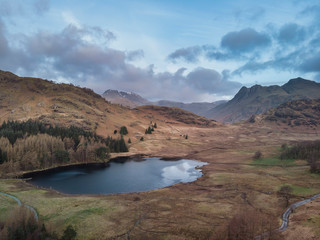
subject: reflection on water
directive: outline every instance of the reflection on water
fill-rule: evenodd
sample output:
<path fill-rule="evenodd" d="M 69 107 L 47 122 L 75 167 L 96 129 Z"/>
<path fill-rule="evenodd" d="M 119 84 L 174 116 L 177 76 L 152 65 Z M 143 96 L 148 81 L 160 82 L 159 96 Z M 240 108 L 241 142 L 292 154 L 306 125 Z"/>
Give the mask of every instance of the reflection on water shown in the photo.
<path fill-rule="evenodd" d="M 79 176 L 87 174 L 85 171 L 67 171 L 65 172 L 60 172 L 53 175 L 52 175 L 50 179 L 53 181 L 59 181 L 64 180 L 69 178 L 73 178 Z"/>
<path fill-rule="evenodd" d="M 198 161 L 185 159 L 173 161 L 165 161 L 158 158 L 147 158 L 145 159 L 136 159 L 129 161 L 111 162 L 109 167 L 104 168 L 86 167 L 77 167 L 67 170 L 62 170 L 58 172 L 42 174 L 34 177 L 30 182 L 35 185 L 47 188 L 52 188 L 64 193 L 75 194 L 108 194 L 117 193 L 140 192 L 166 187 L 181 182 L 190 182 L 194 181 L 202 175 L 201 170 L 196 168 L 208 164 Z"/>
<path fill-rule="evenodd" d="M 179 182 L 190 182 L 194 181 L 199 177 L 202 175 L 200 170 L 195 167 L 206 165 L 203 163 L 194 161 L 186 160 L 180 160 L 178 164 L 176 165 L 166 167 L 162 169 L 162 173 L 163 181 L 166 186 L 172 185 Z"/>

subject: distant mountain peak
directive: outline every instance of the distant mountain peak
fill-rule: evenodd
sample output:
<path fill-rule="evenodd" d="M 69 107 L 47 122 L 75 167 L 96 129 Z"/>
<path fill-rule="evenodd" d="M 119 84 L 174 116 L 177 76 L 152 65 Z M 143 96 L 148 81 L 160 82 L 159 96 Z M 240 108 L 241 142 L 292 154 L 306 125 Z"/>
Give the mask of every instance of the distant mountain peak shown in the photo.
<path fill-rule="evenodd" d="M 213 108 L 225 102 L 224 100 L 213 102 L 198 102 L 186 103 L 166 100 L 162 100 L 155 102 L 148 101 L 148 100 L 133 92 L 127 92 L 109 89 L 102 94 L 102 95 L 106 100 L 112 103 L 119 104 L 133 108 L 144 105 L 151 105 L 171 107 L 177 107 L 194 113 L 201 116 L 206 116 L 206 113 Z"/>
<path fill-rule="evenodd" d="M 136 107 L 138 106 L 150 104 L 150 102 L 146 99 L 135 93 L 131 92 L 120 91 L 116 90 L 108 89 L 102 95 L 105 99 L 113 103 L 119 104 L 130 107 Z"/>
<path fill-rule="evenodd" d="M 270 109 L 278 106 L 283 103 L 294 100 L 303 99 L 315 99 L 320 98 L 320 83 L 298 77 L 290 80 L 285 84 L 281 86 L 274 85 L 268 86 L 255 85 L 250 88 L 242 87 L 232 100 L 226 103 L 218 106 L 211 111 L 207 116 L 213 119 L 225 122 L 235 122 L 249 119 L 251 115 L 263 113 Z"/>

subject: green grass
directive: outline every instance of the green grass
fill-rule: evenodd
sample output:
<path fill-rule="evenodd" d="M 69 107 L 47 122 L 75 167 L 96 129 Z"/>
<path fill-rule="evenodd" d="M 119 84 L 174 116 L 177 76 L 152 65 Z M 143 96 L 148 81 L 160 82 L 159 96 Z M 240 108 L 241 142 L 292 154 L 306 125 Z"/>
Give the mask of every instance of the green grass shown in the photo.
<path fill-rule="evenodd" d="M 292 194 L 293 193 L 295 195 L 303 195 L 301 196 L 312 195 L 314 193 L 313 188 L 306 187 L 302 186 L 292 185 L 291 186 L 293 190 Z"/>
<path fill-rule="evenodd" d="M 292 190 L 291 194 L 298 196 L 310 196 L 314 194 L 318 193 L 319 189 L 315 188 L 313 188 L 302 186 L 287 184 L 283 185 L 280 187 L 284 186 L 288 186 L 292 188 Z"/>
<path fill-rule="evenodd" d="M 80 220 L 88 218 L 91 215 L 102 215 L 106 210 L 102 208 L 87 208 L 89 209 L 84 209 L 76 212 L 71 216 L 66 219 L 65 222 L 72 223 L 79 222 Z"/>
<path fill-rule="evenodd" d="M 292 166 L 296 165 L 294 163 L 295 160 L 290 159 L 288 160 L 282 160 L 278 158 L 264 158 L 256 160 L 255 160 L 250 164 L 255 165 L 258 167 L 261 167 L 266 168 L 274 166 L 284 166 L 282 167 L 288 166 Z"/>

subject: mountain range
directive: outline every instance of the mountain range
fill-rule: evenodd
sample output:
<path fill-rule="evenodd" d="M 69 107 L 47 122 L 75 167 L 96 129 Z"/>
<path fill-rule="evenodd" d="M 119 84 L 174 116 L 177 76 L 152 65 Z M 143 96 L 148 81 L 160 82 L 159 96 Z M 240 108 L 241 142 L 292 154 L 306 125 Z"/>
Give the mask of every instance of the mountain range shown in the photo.
<path fill-rule="evenodd" d="M 186 103 L 169 101 L 163 100 L 155 102 L 151 102 L 135 93 L 128 93 L 115 90 L 107 90 L 102 96 L 107 100 L 113 103 L 122 104 L 130 107 L 134 107 L 144 105 L 155 105 L 162 106 L 177 107 L 211 119 L 226 123 L 233 123 L 249 119 L 253 115 L 264 113 L 270 109 L 278 106 L 286 102 L 302 99 L 316 99 L 320 98 L 320 83 L 300 78 L 290 79 L 286 84 L 280 86 L 276 85 L 268 86 L 255 85 L 249 88 L 243 86 L 236 95 L 229 101 L 219 101 L 211 103 L 204 102 L 192 103 Z"/>
<path fill-rule="evenodd" d="M 279 106 L 280 104 L 295 100 L 304 99 L 316 99 L 320 98 L 320 83 L 300 78 L 290 79 L 286 84 L 279 86 L 275 85 L 271 86 L 265 86 L 255 85 L 250 88 L 242 87 L 233 99 L 214 108 L 206 113 L 206 117 L 211 118 L 226 123 L 232 123 L 249 119 L 253 115 L 263 113 L 272 108 Z"/>
<path fill-rule="evenodd" d="M 103 97 L 108 101 L 115 104 L 118 104 L 132 108 L 145 105 L 152 105 L 170 107 L 177 107 L 187 111 L 192 112 L 198 115 L 205 117 L 207 112 L 211 109 L 227 101 L 222 100 L 210 103 L 208 102 L 201 102 L 187 103 L 165 100 L 155 101 L 153 102 L 146 99 L 135 93 L 131 92 L 127 92 L 109 89 L 102 94 L 102 98 Z"/>

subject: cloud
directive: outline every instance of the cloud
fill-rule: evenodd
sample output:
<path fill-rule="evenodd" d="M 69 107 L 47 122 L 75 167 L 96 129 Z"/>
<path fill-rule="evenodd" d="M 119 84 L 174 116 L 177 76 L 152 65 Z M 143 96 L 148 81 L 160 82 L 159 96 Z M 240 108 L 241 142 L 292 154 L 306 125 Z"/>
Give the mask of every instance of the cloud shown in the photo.
<path fill-rule="evenodd" d="M 144 51 L 140 49 L 140 50 L 129 51 L 126 53 L 126 57 L 128 61 L 134 61 L 140 59 L 144 57 Z"/>
<path fill-rule="evenodd" d="M 227 72 L 224 72 L 224 77 L 219 73 L 216 71 L 212 69 L 201 68 L 197 68 L 191 72 L 186 76 L 186 80 L 196 89 L 202 92 L 208 93 L 221 94 L 221 95 L 225 94 L 225 95 L 233 93 L 241 87 L 241 84 L 238 82 L 230 81 L 225 78 L 227 76 Z"/>
<path fill-rule="evenodd" d="M 21 0 L 0 0 L 0 15 L 1 17 L 5 17 L 20 16 L 29 17 L 35 14 L 40 15 L 42 15 L 50 9 L 50 0 L 30 0 L 26 5 L 25 1 Z"/>
<path fill-rule="evenodd" d="M 237 54 L 230 54 L 230 53 L 217 48 L 211 45 L 203 45 L 201 46 L 193 46 L 185 48 L 178 49 L 172 53 L 171 52 L 167 58 L 176 64 L 177 60 L 182 60 L 189 63 L 196 63 L 198 62 L 200 57 L 203 56 L 209 60 L 228 61 L 226 60 L 237 59 L 244 57 Z"/>
<path fill-rule="evenodd" d="M 23 15 L 25 14 L 25 10 L 19 2 L 17 2 L 9 0 L 0 0 L 0 15 L 1 17 L 8 16 L 19 15 Z"/>
<path fill-rule="evenodd" d="M 8 40 L 13 38 L 8 33 L 4 24 L 0 21 L 0 49 L 1 53 L 0 64 L 0 69 L 11 71 L 20 75 L 40 77 L 57 81 L 62 81 L 92 88 L 99 93 L 110 88 L 136 92 L 148 98 L 157 100 L 165 98 L 180 101 L 203 101 L 205 97 L 214 95 L 215 99 L 236 91 L 241 84 L 228 81 L 219 73 L 212 69 L 198 68 L 185 75 L 187 69 L 181 68 L 174 72 L 155 72 L 153 65 L 144 68 L 138 67 L 133 64 L 135 60 L 141 58 L 144 54 L 142 50 L 129 51 L 122 51 L 109 47 L 109 42 L 115 39 L 114 33 L 97 27 L 68 25 L 59 32 L 39 31 L 30 35 L 24 35 L 19 40 L 19 44 L 10 45 Z"/>
<path fill-rule="evenodd" d="M 269 46 L 271 42 L 270 38 L 267 34 L 263 33 L 260 33 L 251 28 L 247 28 L 237 32 L 230 32 L 223 36 L 221 42 L 221 47 L 226 49 L 232 52 L 233 53 L 237 53 L 250 52 L 254 50 L 259 48 L 263 48 Z"/>
<path fill-rule="evenodd" d="M 182 48 L 178 49 L 169 55 L 168 58 L 169 60 L 174 61 L 178 59 L 181 59 L 187 62 L 191 62 L 194 63 L 198 61 L 198 57 L 201 55 L 203 48 L 200 46 L 190 46 L 192 47 Z"/>
<path fill-rule="evenodd" d="M 279 42 L 283 43 L 284 44 L 295 44 L 300 42 L 304 40 L 306 36 L 306 32 L 304 28 L 303 27 L 298 25 L 295 23 L 289 23 L 282 26 L 279 31 L 278 38 Z"/>
<path fill-rule="evenodd" d="M 300 66 L 300 70 L 304 71 L 305 72 L 320 72 L 320 51 L 317 51 L 312 57 L 305 59 L 305 60 Z"/>
<path fill-rule="evenodd" d="M 190 63 L 195 63 L 199 61 L 199 57 L 203 56 L 209 60 L 225 61 L 230 60 L 244 60 L 254 58 L 258 56 L 260 51 L 267 47 L 271 45 L 271 40 L 269 36 L 264 33 L 260 33 L 251 28 L 247 28 L 237 32 L 230 32 L 223 36 L 221 40 L 220 49 L 214 46 L 209 44 L 200 46 L 200 45 L 177 49 L 173 53 L 169 54 L 168 59 L 175 63 L 177 59 L 178 60 L 183 60 Z"/>
<path fill-rule="evenodd" d="M 35 0 L 34 5 L 33 3 L 34 10 L 35 8 L 36 13 L 40 14 L 40 15 L 48 11 L 50 7 L 50 3 L 49 0 Z"/>

